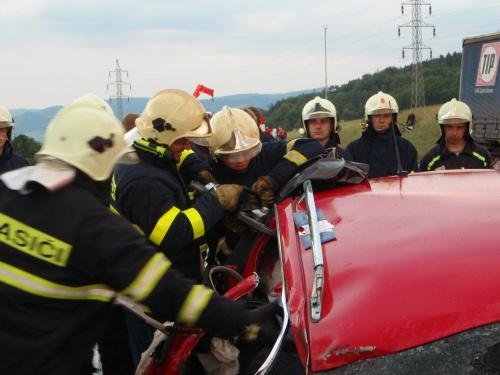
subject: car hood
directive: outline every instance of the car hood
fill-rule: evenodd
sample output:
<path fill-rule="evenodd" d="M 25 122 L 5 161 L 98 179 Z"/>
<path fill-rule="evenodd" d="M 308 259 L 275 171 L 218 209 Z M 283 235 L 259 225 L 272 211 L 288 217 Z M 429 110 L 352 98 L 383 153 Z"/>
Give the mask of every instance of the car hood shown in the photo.
<path fill-rule="evenodd" d="M 337 239 L 322 244 L 325 269 L 325 284 L 320 322 L 312 323 L 310 315 L 310 299 L 313 286 L 314 267 L 311 250 L 303 247 L 292 218 L 294 212 L 307 210 L 300 197 L 288 198 L 276 206 L 276 214 L 286 293 L 293 333 L 300 358 L 309 370 L 314 372 L 338 367 L 360 359 L 387 354 L 423 344 L 467 329 L 500 320 L 500 230 L 500 173 L 492 171 L 450 171 L 413 174 L 407 177 L 393 177 L 367 180 L 360 184 L 341 187 L 314 193 L 317 209 L 321 209 L 330 223 L 334 224 Z"/>

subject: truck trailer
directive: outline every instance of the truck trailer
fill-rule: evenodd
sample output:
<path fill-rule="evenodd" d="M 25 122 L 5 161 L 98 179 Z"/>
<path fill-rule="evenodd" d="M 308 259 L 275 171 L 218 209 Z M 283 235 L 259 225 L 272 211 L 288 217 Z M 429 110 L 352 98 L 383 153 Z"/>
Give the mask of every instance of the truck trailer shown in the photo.
<path fill-rule="evenodd" d="M 500 56 L 500 32 L 464 38 L 459 96 L 460 100 L 468 104 L 472 111 L 473 116 L 472 135 L 476 141 L 486 146 L 497 159 L 500 155 L 500 81 L 497 75 Z"/>

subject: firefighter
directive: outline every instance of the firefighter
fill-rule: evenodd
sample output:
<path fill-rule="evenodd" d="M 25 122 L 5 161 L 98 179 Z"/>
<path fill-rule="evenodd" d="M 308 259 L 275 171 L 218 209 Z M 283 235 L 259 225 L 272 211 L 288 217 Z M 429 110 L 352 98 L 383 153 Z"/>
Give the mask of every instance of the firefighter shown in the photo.
<path fill-rule="evenodd" d="M 13 153 L 13 148 L 11 142 L 12 132 L 14 125 L 14 120 L 10 112 L 4 107 L 0 106 L 0 174 L 17 168 L 23 167 L 28 165 L 28 162 L 23 158 Z"/>
<path fill-rule="evenodd" d="M 132 146 L 139 155 L 140 161 L 137 165 L 120 165 L 115 168 L 111 183 L 111 208 L 137 226 L 139 230 L 171 260 L 174 268 L 180 271 L 187 277 L 199 282 L 201 278 L 204 253 L 207 247 L 204 238 L 207 231 L 223 218 L 225 210 L 230 212 L 236 208 L 242 188 L 234 184 L 219 186 L 213 193 L 203 192 L 192 203 L 185 182 L 190 179 L 191 167 L 206 166 L 207 162 L 197 158 L 195 153 L 189 149 L 191 142 L 206 145 L 211 134 L 209 120 L 201 103 L 187 92 L 175 89 L 166 89 L 155 94 L 148 102 L 142 114 L 136 121 L 136 129 L 140 137 L 133 142 Z M 153 330 L 137 318 L 128 313 L 126 319 L 130 341 L 130 349 L 133 361 L 137 364 L 141 353 L 148 347 L 153 335 Z M 198 173 L 203 174 L 206 169 Z"/>
<path fill-rule="evenodd" d="M 215 180 L 219 183 L 235 183 L 249 188 L 255 193 L 247 196 L 247 200 L 255 205 L 264 206 L 270 206 L 274 204 L 276 192 L 294 175 L 298 168 L 309 160 L 324 153 L 324 149 L 315 139 L 303 138 L 288 142 L 261 142 L 258 127 L 254 120 L 243 110 L 226 106 L 220 111 L 215 113 L 211 121 L 213 136 L 210 140 L 210 151 L 213 157 L 211 167 Z M 247 228 L 232 215 L 226 214 L 223 220 L 225 228 L 219 226 L 210 233 L 209 247 L 216 250 L 210 252 L 209 264 L 216 263 L 223 264 L 227 255 L 231 253 Z"/>
<path fill-rule="evenodd" d="M 306 135 L 319 141 L 324 148 L 328 151 L 334 149 L 337 157 L 348 160 L 351 160 L 349 153 L 339 146 L 340 142 L 340 138 L 336 130 L 338 121 L 336 108 L 332 102 L 317 96 L 305 104 L 302 111 L 302 119 L 303 129 Z"/>
<path fill-rule="evenodd" d="M 0 353 L 0 374 L 92 374 L 91 350 L 105 324 L 112 302 L 117 296 L 124 295 L 144 305 L 158 319 L 175 321 L 189 326 L 195 324 L 207 328 L 209 332 L 223 337 L 258 331 L 258 339 L 273 331 L 267 329 L 273 313 L 269 305 L 262 309 L 247 311 L 239 304 L 214 295 L 211 290 L 187 280 L 171 267 L 171 263 L 162 252 L 158 252 L 126 219 L 111 213 L 102 200 L 102 185 L 108 179 L 116 162 L 120 160 L 134 161 L 134 156 L 124 144 L 122 126 L 114 116 L 101 108 L 77 102 L 59 111 L 47 128 L 44 145 L 38 154 L 38 164 L 8 172 L 0 176 L 0 316 L 0 340 L 3 344 Z M 216 198 L 213 202 L 215 209 L 223 209 Z"/>
<path fill-rule="evenodd" d="M 397 102 L 392 96 L 380 91 L 368 99 L 365 105 L 365 119 L 368 126 L 360 138 L 353 141 L 346 148 L 355 162 L 360 162 L 369 164 L 370 168 L 369 173 L 370 178 L 394 175 L 398 174 L 398 165 L 396 149 L 394 142 L 396 138 L 397 148 L 399 152 L 402 170 L 408 172 L 413 171 L 417 171 L 417 152 L 414 146 L 406 139 L 401 137 L 401 134 L 396 124 L 398 111 L 399 111 Z"/>
<path fill-rule="evenodd" d="M 471 135 L 472 121 L 472 114 L 468 105 L 454 98 L 441 106 L 438 113 L 438 121 L 441 131 L 441 136 L 434 147 L 427 152 L 422 159 L 420 169 L 422 171 L 427 171 L 445 169 L 479 169 L 492 168 L 492 158 L 487 148 L 475 142 Z"/>
<path fill-rule="evenodd" d="M 143 233 L 171 259 L 175 267 L 187 276 L 200 281 L 200 257 L 198 240 L 216 223 L 222 218 L 225 210 L 231 211 L 236 208 L 242 187 L 233 184 L 219 186 L 214 194 L 202 193 L 191 205 L 184 179 L 178 171 L 185 164 L 187 157 L 195 154 L 188 150 L 190 142 L 205 144 L 211 135 L 210 126 L 201 103 L 189 94 L 181 90 L 169 89 L 160 92 L 150 99 L 141 115 L 136 121 L 136 126 L 141 138 L 132 143 L 140 158 L 138 165 L 120 165 L 115 169 L 112 182 L 112 208 L 138 226 Z"/>
<path fill-rule="evenodd" d="M 220 183 L 235 183 L 249 187 L 260 196 L 263 205 L 268 206 L 274 204 L 275 194 L 294 174 L 298 168 L 309 160 L 323 154 L 325 150 L 318 141 L 308 138 L 300 138 L 287 142 L 283 141 L 262 143 L 259 138 L 259 132 L 256 124 L 246 112 L 240 109 L 225 107 L 214 115 L 211 122 L 214 135 L 210 142 L 211 153 L 215 157 L 212 166 L 215 178 Z"/>

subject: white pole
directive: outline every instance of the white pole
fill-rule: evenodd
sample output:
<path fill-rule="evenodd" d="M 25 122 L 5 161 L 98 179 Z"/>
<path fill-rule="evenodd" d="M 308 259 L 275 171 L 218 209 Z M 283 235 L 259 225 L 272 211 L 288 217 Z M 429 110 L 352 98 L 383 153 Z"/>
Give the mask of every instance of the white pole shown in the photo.
<path fill-rule="evenodd" d="M 328 92 L 327 73 L 327 41 L 326 37 L 328 25 L 326 23 L 324 26 L 324 65 L 325 89 L 325 99 L 328 99 Z"/>

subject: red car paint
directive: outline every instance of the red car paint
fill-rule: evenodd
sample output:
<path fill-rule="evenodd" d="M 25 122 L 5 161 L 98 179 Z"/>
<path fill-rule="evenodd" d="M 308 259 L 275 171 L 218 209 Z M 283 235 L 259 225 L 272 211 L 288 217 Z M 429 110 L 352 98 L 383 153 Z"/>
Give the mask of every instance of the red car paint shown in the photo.
<path fill-rule="evenodd" d="M 361 359 L 392 353 L 420 345 L 475 327 L 494 322 L 500 319 L 500 195 L 500 173 L 492 170 L 476 171 L 465 170 L 420 173 L 402 177 L 392 177 L 369 180 L 362 183 L 314 193 L 317 208 L 323 210 L 328 220 L 335 225 L 337 240 L 322 244 L 325 269 L 325 282 L 321 318 L 317 324 L 310 320 L 310 299 L 314 271 L 311 250 L 304 250 L 292 219 L 292 212 L 306 209 L 299 197 L 289 198 L 278 205 L 276 209 L 285 280 L 285 287 L 295 341 L 301 360 L 308 370 L 314 372 L 338 367 Z"/>

